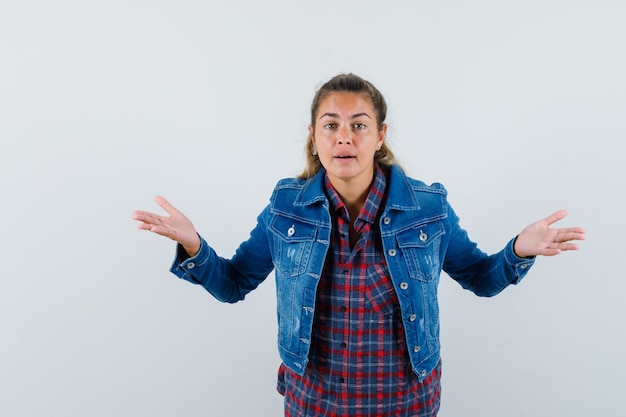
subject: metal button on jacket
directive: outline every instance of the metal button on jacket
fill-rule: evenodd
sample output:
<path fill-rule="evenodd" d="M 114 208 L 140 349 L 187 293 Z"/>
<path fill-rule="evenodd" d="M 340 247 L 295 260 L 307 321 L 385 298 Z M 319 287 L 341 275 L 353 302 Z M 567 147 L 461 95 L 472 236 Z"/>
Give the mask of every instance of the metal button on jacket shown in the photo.
<path fill-rule="evenodd" d="M 408 283 L 406 282 L 401 282 L 400 284 L 400 288 L 404 290 L 408 289 Z"/>
<path fill-rule="evenodd" d="M 428 235 L 422 231 L 420 229 L 420 232 L 419 237 L 420 241 L 425 242 L 428 240 Z"/>
<path fill-rule="evenodd" d="M 288 237 L 290 237 L 294 235 L 295 233 L 295 228 L 293 224 L 288 230 L 287 233 Z"/>

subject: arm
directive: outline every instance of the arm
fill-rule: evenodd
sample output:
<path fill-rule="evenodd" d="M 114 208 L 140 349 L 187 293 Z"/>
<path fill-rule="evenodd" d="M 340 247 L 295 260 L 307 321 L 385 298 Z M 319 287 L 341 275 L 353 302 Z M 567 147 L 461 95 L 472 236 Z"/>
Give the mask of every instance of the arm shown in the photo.
<path fill-rule="evenodd" d="M 201 285 L 219 301 L 232 303 L 242 300 L 264 280 L 273 269 L 272 259 L 267 237 L 267 231 L 265 217 L 270 208 L 266 208 L 258 217 L 257 225 L 252 231 L 248 240 L 241 244 L 231 259 L 221 258 L 202 238 L 200 250 L 195 257 L 187 258 L 180 245 L 170 271 L 175 275 L 192 283 Z"/>
<path fill-rule="evenodd" d="M 218 256 L 214 250 L 199 236 L 190 221 L 182 214 L 161 197 L 157 197 L 156 202 L 168 212 L 169 217 L 141 211 L 133 212 L 133 218 L 141 222 L 138 227 L 169 238 L 179 243 L 176 258 L 170 270 L 179 277 L 195 284 L 200 284 L 216 298 L 224 302 L 235 302 L 243 299 L 247 293 L 256 288 L 267 276 L 273 268 L 271 254 L 265 224 L 265 217 L 269 211 L 268 207 L 258 218 L 258 224 L 252 232 L 248 240 L 240 245 L 232 259 L 226 259 Z"/>
<path fill-rule="evenodd" d="M 464 287 L 481 296 L 492 296 L 497 294 L 509 285 L 519 283 L 532 266 L 537 255 L 552 256 L 567 250 L 576 250 L 578 246 L 569 242 L 573 240 L 584 240 L 584 229 L 578 228 L 552 229 L 549 225 L 565 217 L 566 211 L 560 211 L 528 226 L 514 239 L 509 242 L 502 251 L 492 255 L 488 255 L 480 250 L 475 243 L 469 239 L 466 232 L 459 226 L 458 219 L 453 210 L 449 207 L 449 238 L 447 251 L 444 260 L 444 270 Z"/>
<path fill-rule="evenodd" d="M 513 239 L 499 252 L 489 255 L 478 248 L 477 244 L 470 239 L 466 231 L 460 227 L 458 218 L 450 207 L 449 212 L 449 235 L 448 246 L 445 254 L 443 266 L 444 271 L 464 288 L 480 296 L 489 297 L 496 295 L 510 285 L 519 283 L 530 269 L 534 262 L 534 258 L 523 259 L 517 256 L 513 249 Z"/>

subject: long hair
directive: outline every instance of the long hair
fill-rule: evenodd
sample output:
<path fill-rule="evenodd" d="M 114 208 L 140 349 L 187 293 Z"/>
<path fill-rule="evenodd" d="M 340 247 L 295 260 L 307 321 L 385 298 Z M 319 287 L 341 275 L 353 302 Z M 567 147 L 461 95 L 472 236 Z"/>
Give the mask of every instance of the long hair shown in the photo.
<path fill-rule="evenodd" d="M 320 104 L 328 95 L 338 92 L 347 92 L 366 95 L 370 100 L 375 112 L 378 130 L 381 130 L 386 119 L 387 107 L 386 101 L 380 91 L 369 82 L 354 74 L 350 73 L 346 74 L 340 74 L 332 78 L 320 87 L 316 92 L 311 105 L 311 125 L 315 132 L 315 124 Z M 310 133 L 307 138 L 305 148 L 306 166 L 298 178 L 307 179 L 313 176 L 320 170 L 322 166 L 318 156 L 313 151 L 313 138 Z M 383 141 L 381 149 L 377 151 L 374 156 L 375 162 L 384 167 L 389 167 L 397 162 L 394 154 L 387 145 L 387 141 Z"/>

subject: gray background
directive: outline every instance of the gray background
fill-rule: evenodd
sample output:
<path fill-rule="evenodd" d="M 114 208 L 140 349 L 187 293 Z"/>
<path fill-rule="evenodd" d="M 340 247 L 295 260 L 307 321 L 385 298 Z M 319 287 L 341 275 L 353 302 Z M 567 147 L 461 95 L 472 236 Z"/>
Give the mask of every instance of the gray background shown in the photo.
<path fill-rule="evenodd" d="M 626 7 L 622 1 L 381 1 L 69 1 L 0 0 L 0 416 L 207 416 L 282 415 L 281 397 L 274 391 L 277 367 L 274 282 L 272 276 L 242 304 L 220 305 L 201 288 L 182 282 L 167 272 L 175 250 L 173 242 L 138 230 L 130 215 L 133 209 L 159 210 L 151 198 L 160 193 L 187 214 L 211 244 L 227 257 L 248 234 L 278 178 L 296 175 L 302 167 L 309 104 L 316 86 L 339 72 L 352 71 L 376 83 L 389 102 L 390 142 L 409 174 L 428 182 L 444 182 L 463 224 L 487 252 L 497 251 L 527 224 L 565 207 L 571 214 L 562 224 L 586 226 L 589 235 L 581 251 L 539 261 L 525 281 L 493 299 L 478 299 L 444 276 L 440 287 L 444 371 L 442 416 L 622 416 L 626 414 L 623 320 L 626 316 L 624 275 L 617 272 L 625 229 L 623 217 L 625 167 L 622 163 L 626 108 Z"/>

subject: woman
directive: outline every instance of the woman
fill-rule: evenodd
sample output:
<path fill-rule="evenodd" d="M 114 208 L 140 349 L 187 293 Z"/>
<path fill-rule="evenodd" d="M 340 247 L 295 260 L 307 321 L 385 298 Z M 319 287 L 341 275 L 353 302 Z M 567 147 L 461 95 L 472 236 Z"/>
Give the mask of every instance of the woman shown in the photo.
<path fill-rule="evenodd" d="M 190 221 L 162 197 L 155 198 L 169 217 L 137 210 L 132 217 L 140 222 L 138 227 L 170 238 L 180 243 L 171 272 L 193 283 L 201 284 L 220 301 L 237 302 L 262 282 L 273 269 L 276 276 L 280 364 L 277 389 L 284 395 L 285 416 L 435 416 L 439 410 L 441 373 L 437 287 L 442 269 L 465 288 L 483 296 L 492 296 L 522 279 L 538 255 L 552 256 L 579 247 L 570 241 L 584 239 L 583 228 L 551 229 L 551 225 L 567 215 L 561 210 L 527 227 L 499 253 L 488 256 L 469 239 L 447 201 L 445 188 L 439 184 L 428 185 L 406 176 L 386 144 L 386 102 L 374 85 L 350 73 L 332 78 L 317 91 L 311 107 L 311 122 L 306 147 L 308 164 L 299 178 L 280 180 L 249 239 L 241 244 L 231 259 L 220 258 L 197 233 Z"/>

